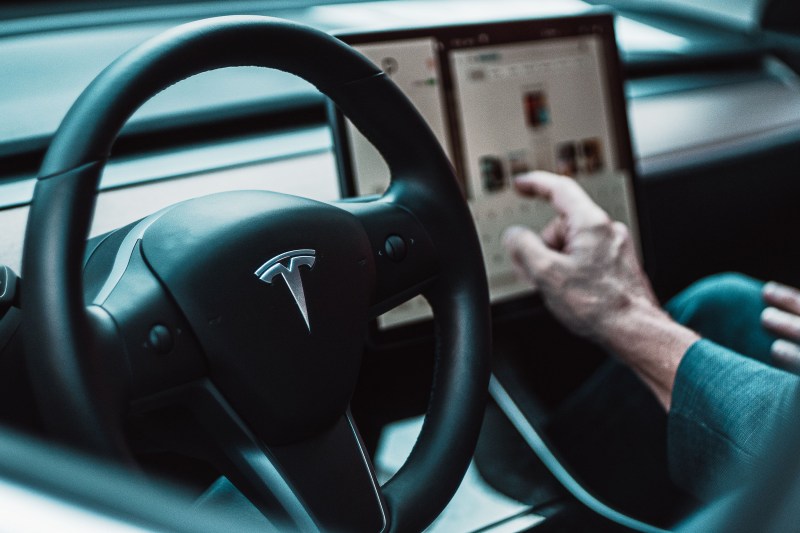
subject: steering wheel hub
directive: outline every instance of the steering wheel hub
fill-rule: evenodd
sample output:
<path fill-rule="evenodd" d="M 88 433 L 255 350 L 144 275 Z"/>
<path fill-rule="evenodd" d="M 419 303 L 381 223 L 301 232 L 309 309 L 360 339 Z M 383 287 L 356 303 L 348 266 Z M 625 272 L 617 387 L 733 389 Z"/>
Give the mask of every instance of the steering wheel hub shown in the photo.
<path fill-rule="evenodd" d="M 357 377 L 365 336 L 373 270 L 369 241 L 356 217 L 333 206 L 311 200 L 269 192 L 241 191 L 214 195 L 184 202 L 170 209 L 149 226 L 141 242 L 144 257 L 186 317 L 203 348 L 209 364 L 209 377 L 259 436 L 268 444 L 282 444 L 305 438 L 334 423 L 346 411 Z"/>

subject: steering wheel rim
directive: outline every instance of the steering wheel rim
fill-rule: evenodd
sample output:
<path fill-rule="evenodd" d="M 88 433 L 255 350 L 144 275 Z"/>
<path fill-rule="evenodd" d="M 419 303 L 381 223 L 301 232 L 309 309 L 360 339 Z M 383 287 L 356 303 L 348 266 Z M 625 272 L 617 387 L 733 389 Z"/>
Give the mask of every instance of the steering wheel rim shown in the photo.
<path fill-rule="evenodd" d="M 351 208 L 357 213 L 390 206 L 421 225 L 430 239 L 438 268 L 436 279 L 422 290 L 434 309 L 438 349 L 431 401 L 419 439 L 403 468 L 381 488 L 389 513 L 388 526 L 392 531 L 421 530 L 442 510 L 457 488 L 468 465 L 479 432 L 489 375 L 490 323 L 486 277 L 471 216 L 447 160 L 430 130 L 407 99 L 380 70 L 345 44 L 327 34 L 299 24 L 265 17 L 244 16 L 215 18 L 179 26 L 152 39 L 125 54 L 103 71 L 78 99 L 61 124 L 43 161 L 31 206 L 23 254 L 23 277 L 27 280 L 22 302 L 28 317 L 48 317 L 24 321 L 26 351 L 38 402 L 55 436 L 71 444 L 112 457 L 129 459 L 130 451 L 125 443 L 122 417 L 131 398 L 122 371 L 103 357 L 98 324 L 109 318 L 93 316 L 99 309 L 84 304 L 83 259 L 101 173 L 119 131 L 134 111 L 155 94 L 181 80 L 212 69 L 235 66 L 260 66 L 282 70 L 305 78 L 333 100 L 384 156 L 391 170 L 392 184 L 382 199 Z M 389 307 L 407 294 L 396 293 L 381 301 L 381 307 Z"/>

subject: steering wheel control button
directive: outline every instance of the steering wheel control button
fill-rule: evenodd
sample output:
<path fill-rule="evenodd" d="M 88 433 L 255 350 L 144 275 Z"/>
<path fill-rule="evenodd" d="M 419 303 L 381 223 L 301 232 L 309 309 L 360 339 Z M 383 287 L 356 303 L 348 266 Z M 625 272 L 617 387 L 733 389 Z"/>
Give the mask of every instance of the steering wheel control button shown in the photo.
<path fill-rule="evenodd" d="M 148 335 L 148 344 L 160 355 L 165 355 L 171 352 L 174 347 L 174 340 L 171 332 L 165 325 L 157 324 L 152 327 Z"/>
<path fill-rule="evenodd" d="M 384 244 L 384 251 L 389 259 L 395 262 L 402 262 L 405 258 L 407 254 L 407 245 L 404 239 L 397 235 L 391 235 L 386 240 Z"/>

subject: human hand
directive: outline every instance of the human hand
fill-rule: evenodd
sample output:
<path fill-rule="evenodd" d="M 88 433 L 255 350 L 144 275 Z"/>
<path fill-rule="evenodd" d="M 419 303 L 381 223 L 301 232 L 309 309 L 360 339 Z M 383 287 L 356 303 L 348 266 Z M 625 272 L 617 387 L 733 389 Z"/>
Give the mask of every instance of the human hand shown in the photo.
<path fill-rule="evenodd" d="M 767 282 L 762 289 L 763 298 L 767 306 L 762 313 L 761 320 L 763 327 L 781 338 L 774 341 L 771 347 L 771 354 L 775 365 L 795 373 L 800 373 L 800 320 L 800 290 L 792 287 L 775 282 Z"/>
<path fill-rule="evenodd" d="M 560 321 L 573 332 L 591 339 L 603 346 L 632 368 L 651 390 L 665 409 L 669 410 L 677 368 L 688 348 L 700 338 L 696 333 L 674 322 L 659 306 L 648 280 L 639 263 L 627 228 L 609 217 L 573 179 L 545 172 L 535 172 L 516 177 L 515 188 L 524 195 L 543 198 L 553 205 L 558 215 L 539 235 L 525 227 L 517 226 L 506 229 L 503 240 L 519 275 L 539 288 L 547 306 Z"/>
<path fill-rule="evenodd" d="M 628 230 L 623 224 L 613 221 L 586 193 L 573 179 L 545 172 L 532 172 L 515 178 L 515 188 L 525 196 L 539 197 L 550 202 L 558 214 L 539 235 L 527 228 L 519 226 L 510 227 L 504 234 L 504 243 L 511 256 L 519 276 L 539 287 L 547 306 L 562 323 L 575 333 L 605 345 L 609 344 L 609 336 L 615 335 L 615 323 L 632 310 L 662 313 L 636 255 Z"/>

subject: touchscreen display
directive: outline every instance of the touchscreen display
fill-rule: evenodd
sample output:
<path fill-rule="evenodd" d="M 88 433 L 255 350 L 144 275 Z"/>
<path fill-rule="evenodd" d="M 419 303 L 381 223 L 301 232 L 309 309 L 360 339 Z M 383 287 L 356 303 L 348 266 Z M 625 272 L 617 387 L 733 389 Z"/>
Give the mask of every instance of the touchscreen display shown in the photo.
<path fill-rule="evenodd" d="M 538 168 L 573 177 L 615 219 L 628 224 L 638 246 L 638 233 L 632 186 L 630 144 L 619 121 L 626 121 L 618 78 L 609 75 L 608 39 L 614 39 L 609 25 L 592 27 L 579 17 L 572 20 L 575 32 L 561 19 L 561 31 L 548 32 L 538 20 L 536 38 L 510 39 L 500 23 L 455 36 L 434 32 L 429 36 L 378 42 L 358 42 L 353 45 L 383 69 L 409 97 L 432 128 L 453 163 L 472 210 L 483 251 L 492 302 L 513 299 L 536 290 L 517 280 L 501 242 L 501 233 L 511 224 L 523 224 L 539 231 L 555 214 L 544 202 L 518 197 L 511 185 L 512 176 Z M 378 152 L 346 121 L 343 157 L 351 158 L 352 191 L 356 195 L 381 194 L 389 184 L 389 171 Z M 424 299 L 418 296 L 378 318 L 379 327 L 384 328 L 428 318 L 431 313 Z"/>

